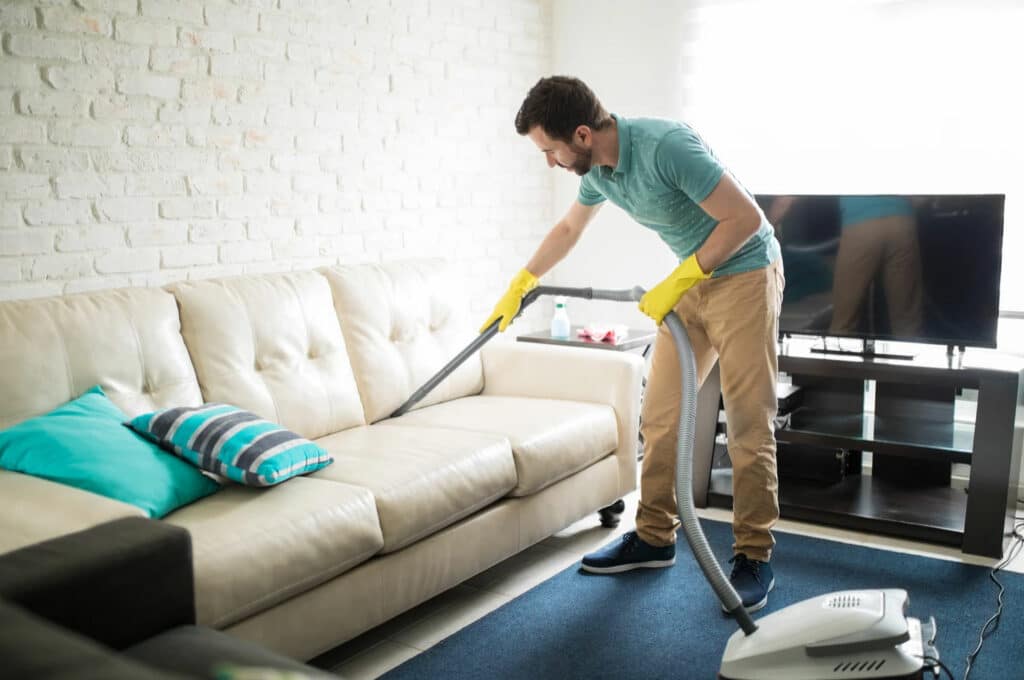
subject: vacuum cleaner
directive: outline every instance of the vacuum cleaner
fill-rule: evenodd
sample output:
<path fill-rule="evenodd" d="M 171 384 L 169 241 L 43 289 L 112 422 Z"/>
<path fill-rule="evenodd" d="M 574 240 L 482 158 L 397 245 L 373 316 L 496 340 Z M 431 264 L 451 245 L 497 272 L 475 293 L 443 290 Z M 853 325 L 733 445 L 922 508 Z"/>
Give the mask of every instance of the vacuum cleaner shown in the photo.
<path fill-rule="evenodd" d="M 718 676 L 722 680 L 920 679 L 939 676 L 939 655 L 934 643 L 936 627 L 932 616 L 926 623 L 906 615 L 909 599 L 905 589 L 869 589 L 834 592 L 804 600 L 754 621 L 714 557 L 697 518 L 692 491 L 692 451 L 696 422 L 696 365 L 689 339 L 678 316 L 672 311 L 665 318 L 679 356 L 682 377 L 681 404 L 678 429 L 676 488 L 678 510 L 686 539 L 702 571 L 726 611 L 735 618 L 740 628 L 727 642 Z M 540 286 L 524 296 L 518 315 L 542 295 L 617 301 L 639 301 L 646 291 L 640 287 L 624 290 Z M 392 413 L 392 418 L 403 415 L 498 332 L 500 319 L 494 322 Z"/>

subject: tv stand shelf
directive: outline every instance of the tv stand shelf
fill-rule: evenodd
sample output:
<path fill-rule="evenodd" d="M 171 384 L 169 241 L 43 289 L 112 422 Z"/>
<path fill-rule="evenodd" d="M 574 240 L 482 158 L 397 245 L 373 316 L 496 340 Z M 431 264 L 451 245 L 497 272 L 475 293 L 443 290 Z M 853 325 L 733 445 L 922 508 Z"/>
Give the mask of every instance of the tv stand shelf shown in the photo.
<path fill-rule="evenodd" d="M 805 453 L 835 456 L 836 450 L 847 450 L 858 464 L 833 485 L 783 475 L 778 483 L 781 517 L 958 546 L 963 552 L 1001 558 L 1008 543 L 1016 508 L 1021 452 L 1012 448 L 1016 414 L 1024 405 L 1024 360 L 985 350 L 973 350 L 950 358 L 944 348 L 915 346 L 913 360 L 814 353 L 810 344 L 790 340 L 779 353 L 779 368 L 802 390 L 802 403 L 792 411 L 789 426 L 775 432 L 780 445 L 800 445 Z M 732 469 L 713 466 L 715 433 L 720 415 L 717 366 L 701 391 L 698 401 L 698 425 L 694 459 L 694 493 L 697 506 L 732 507 Z M 954 399 L 964 388 L 977 390 L 977 410 L 974 424 L 954 420 Z M 954 462 L 971 466 L 966 490 L 951 486 L 951 467 Z M 866 380 L 875 382 L 873 407 L 865 408 Z M 873 454 L 870 475 L 859 467 L 862 451 Z"/>
<path fill-rule="evenodd" d="M 920 419 L 895 416 L 878 417 L 871 413 L 839 414 L 820 411 L 802 406 L 793 412 L 790 426 L 775 433 L 779 440 L 793 443 L 814 444 L 900 455 L 906 457 L 932 460 L 938 458 L 952 462 L 970 464 L 974 427 L 963 423 L 943 423 Z"/>
<path fill-rule="evenodd" d="M 816 523 L 826 523 L 864 531 L 890 534 L 947 545 L 961 546 L 968 495 L 961 490 L 948 487 L 924 490 L 908 488 L 869 476 L 853 475 L 834 485 L 824 486 L 797 480 L 788 480 L 780 486 L 779 499 L 787 518 Z M 731 507 L 732 495 L 732 469 L 713 470 L 709 490 L 709 505 Z"/>

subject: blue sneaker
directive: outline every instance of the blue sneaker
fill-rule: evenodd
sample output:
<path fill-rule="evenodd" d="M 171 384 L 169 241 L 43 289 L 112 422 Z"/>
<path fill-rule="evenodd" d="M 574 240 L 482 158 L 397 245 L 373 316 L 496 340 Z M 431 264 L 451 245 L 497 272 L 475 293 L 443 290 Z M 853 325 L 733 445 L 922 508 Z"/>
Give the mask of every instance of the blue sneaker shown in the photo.
<path fill-rule="evenodd" d="M 750 559 L 743 553 L 739 553 L 728 561 L 734 564 L 730 577 L 730 582 L 740 597 L 743 605 L 749 612 L 755 612 L 765 607 L 768 600 L 768 593 L 773 589 L 775 582 L 772 569 L 769 563 Z M 723 605 L 723 611 L 728 612 Z"/>
<path fill-rule="evenodd" d="M 582 569 L 589 572 L 603 574 L 623 572 L 639 568 L 660 568 L 675 565 L 675 544 L 661 547 L 651 545 L 639 538 L 636 532 L 628 532 L 621 537 L 621 541 L 584 556 L 582 560 Z"/>

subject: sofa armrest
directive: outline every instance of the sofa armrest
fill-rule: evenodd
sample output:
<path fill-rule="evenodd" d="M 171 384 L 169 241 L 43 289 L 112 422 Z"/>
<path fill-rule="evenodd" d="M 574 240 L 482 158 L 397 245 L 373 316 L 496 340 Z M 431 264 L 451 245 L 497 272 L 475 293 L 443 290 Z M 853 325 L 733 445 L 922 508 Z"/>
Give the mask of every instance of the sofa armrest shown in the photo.
<path fill-rule="evenodd" d="M 125 650 L 122 655 L 154 669 L 161 669 L 169 672 L 182 673 L 194 678 L 217 678 L 225 675 L 217 670 L 234 667 L 241 669 L 261 669 L 262 675 L 252 674 L 253 678 L 260 677 L 302 680 L 337 680 L 338 676 L 323 671 L 251 642 L 217 630 L 202 626 L 183 626 L 168 631 Z"/>
<path fill-rule="evenodd" d="M 4 513 L 0 517 L 0 554 L 125 517 L 147 517 L 141 508 L 67 485 L 21 473 L 0 469 L 0 497 Z"/>
<path fill-rule="evenodd" d="M 115 649 L 121 649 L 174 626 L 195 622 L 191 542 L 187 530 L 159 521 L 139 518 L 124 518 L 21 548 L 0 556 L 0 597 L 57 624 Z"/>
<path fill-rule="evenodd" d="M 618 444 L 615 455 L 619 457 L 620 494 L 626 494 L 636 488 L 636 465 L 639 437 L 640 399 L 645 361 L 637 354 L 597 349 L 559 347 L 539 344 L 505 342 L 486 345 L 481 354 L 484 376 L 483 395 L 531 397 L 607 404 L 615 410 L 618 429 Z"/>

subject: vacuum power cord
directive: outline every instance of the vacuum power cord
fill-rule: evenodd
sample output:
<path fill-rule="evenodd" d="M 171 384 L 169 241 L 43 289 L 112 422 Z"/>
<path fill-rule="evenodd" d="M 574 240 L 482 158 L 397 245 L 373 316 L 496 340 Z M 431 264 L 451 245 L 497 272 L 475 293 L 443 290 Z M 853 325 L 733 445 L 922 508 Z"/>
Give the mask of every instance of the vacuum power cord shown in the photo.
<path fill-rule="evenodd" d="M 936 658 L 928 656 L 920 657 L 926 664 L 931 666 L 934 677 L 941 678 L 941 674 L 936 669 L 940 669 L 948 675 L 950 680 L 955 680 L 955 677 L 947 666 L 943 662 Z"/>
<path fill-rule="evenodd" d="M 997 630 L 1003 609 L 1003 596 L 1005 589 L 1002 583 L 996 578 L 996 574 L 1017 557 L 1024 549 L 1024 520 L 1015 524 L 1013 532 L 1013 541 L 1004 560 L 993 569 L 989 575 L 990 579 L 998 586 L 999 590 L 997 597 L 997 610 L 982 627 L 978 643 L 975 649 L 967 655 L 964 680 L 968 680 L 974 662 L 980 652 L 986 638 Z"/>

